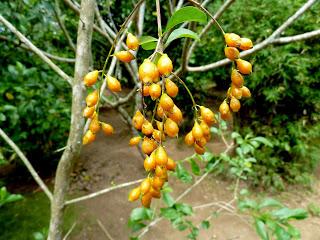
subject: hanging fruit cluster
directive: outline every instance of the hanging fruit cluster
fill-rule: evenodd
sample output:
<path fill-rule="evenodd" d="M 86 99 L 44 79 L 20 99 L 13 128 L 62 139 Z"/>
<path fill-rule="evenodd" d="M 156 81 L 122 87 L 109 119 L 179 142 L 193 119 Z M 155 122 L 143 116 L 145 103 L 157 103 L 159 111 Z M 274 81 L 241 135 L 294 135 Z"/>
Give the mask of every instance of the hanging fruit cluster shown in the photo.
<path fill-rule="evenodd" d="M 98 113 L 99 111 L 99 95 L 100 87 L 96 87 L 98 88 L 94 90 L 86 97 L 86 106 L 83 112 L 83 116 L 91 120 L 90 123 L 89 128 L 86 132 L 83 137 L 83 145 L 89 144 L 94 141 L 96 137 L 96 134 L 101 128 L 107 136 L 113 134 L 114 130 L 110 124 L 99 121 Z M 137 50 L 139 46 L 139 42 L 137 38 L 129 32 L 126 42 L 129 51 L 119 51 L 114 54 L 116 58 L 123 62 L 129 62 L 134 59 L 134 55 L 129 50 Z M 99 72 L 105 72 L 101 71 L 95 70 L 85 75 L 83 82 L 86 87 L 90 87 L 94 86 L 97 82 L 99 77 Z M 109 90 L 116 93 L 121 91 L 121 85 L 119 81 L 114 77 L 108 75 L 104 75 L 107 85 Z"/>
<path fill-rule="evenodd" d="M 144 162 L 144 168 L 149 173 L 147 178 L 136 188 L 129 193 L 129 201 L 134 201 L 141 198 L 141 202 L 144 207 L 149 207 L 153 198 L 160 198 L 161 194 L 160 190 L 168 179 L 168 171 L 174 171 L 176 166 L 175 161 L 169 157 L 163 143 L 166 137 L 177 137 L 179 130 L 179 125 L 183 118 L 181 110 L 175 105 L 172 99 L 178 95 L 178 88 L 176 84 L 166 77 L 172 72 L 173 68 L 172 62 L 166 53 L 161 55 L 156 64 L 149 59 L 145 59 L 139 68 L 139 78 L 141 82 L 141 96 L 150 96 L 152 100 L 156 101 L 154 112 L 155 113 L 150 121 L 138 110 L 132 119 L 132 123 L 135 128 L 142 133 L 143 137 L 141 146 L 142 150 L 146 155 Z M 133 146 L 139 143 L 141 139 L 140 135 L 131 138 L 129 144 Z M 162 82 L 159 81 L 161 76 Z"/>
<path fill-rule="evenodd" d="M 243 75 L 249 75 L 252 71 L 252 67 L 251 63 L 240 58 L 240 54 L 239 50 L 247 50 L 252 49 L 253 45 L 251 40 L 247 38 L 242 38 L 238 35 L 234 33 L 226 33 L 224 36 L 226 44 L 225 50 L 225 56 L 232 61 L 233 61 L 233 65 L 231 73 L 231 83 L 230 87 L 227 92 L 227 96 L 220 106 L 219 111 L 223 120 L 229 120 L 232 116 L 231 112 L 237 112 L 240 110 L 241 104 L 239 100 L 243 97 L 247 98 L 251 97 L 250 91 L 244 84 L 244 79 Z"/>

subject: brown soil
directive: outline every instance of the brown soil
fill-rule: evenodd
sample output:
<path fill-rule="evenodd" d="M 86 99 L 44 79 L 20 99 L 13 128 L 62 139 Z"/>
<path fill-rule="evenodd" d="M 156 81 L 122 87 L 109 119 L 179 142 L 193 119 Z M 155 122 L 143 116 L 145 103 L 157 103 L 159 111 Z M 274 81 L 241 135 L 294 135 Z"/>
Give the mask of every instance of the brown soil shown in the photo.
<path fill-rule="evenodd" d="M 100 135 L 94 143 L 84 148 L 81 159 L 76 168 L 76 172 L 72 186 L 74 195 L 84 195 L 105 188 L 114 184 L 118 184 L 142 178 L 146 176 L 143 166 L 143 161 L 137 149 L 128 147 L 128 143 L 131 133 L 116 112 L 109 112 L 105 120 L 113 125 L 116 130 L 115 136 L 107 137 Z M 127 220 L 132 209 L 141 205 L 137 202 L 131 203 L 127 201 L 127 193 L 133 186 L 110 192 L 96 198 L 77 203 L 80 212 L 76 227 L 72 233 L 70 239 L 85 240 L 90 239 L 97 240 L 108 239 L 96 222 L 100 220 L 114 240 L 128 240 L 131 233 L 127 225 Z M 211 220 L 211 227 L 207 230 L 200 230 L 199 240 L 255 240 L 259 239 L 248 217 L 240 214 L 235 215 L 223 210 L 219 216 Z M 233 198 L 233 190 L 234 182 L 230 180 L 226 180 L 213 176 L 209 176 L 181 201 L 194 206 L 217 201 L 228 201 Z M 162 220 L 145 235 L 142 239 L 159 240 L 169 240 L 186 239 L 187 232 L 180 232 L 172 227 L 168 220 Z M 320 204 L 320 192 L 307 193 L 303 190 L 294 189 L 282 194 L 282 198 L 289 207 L 306 207 L 310 202 Z M 301 231 L 303 240 L 320 240 L 320 218 L 311 217 L 306 220 L 294 223 Z M 166 145 L 169 153 L 174 159 L 182 159 L 192 154 L 192 150 L 174 141 L 167 141 Z M 196 225 L 209 216 L 217 207 L 211 207 L 197 210 L 191 219 Z M 191 185 L 181 183 L 171 176 L 169 183 L 174 190 L 172 194 L 175 198 Z M 223 151 L 224 144 L 217 142 L 209 145 L 210 149 L 215 152 Z M 153 201 L 153 206 L 160 207 L 160 200 Z M 314 188 L 319 190 L 320 183 Z"/>

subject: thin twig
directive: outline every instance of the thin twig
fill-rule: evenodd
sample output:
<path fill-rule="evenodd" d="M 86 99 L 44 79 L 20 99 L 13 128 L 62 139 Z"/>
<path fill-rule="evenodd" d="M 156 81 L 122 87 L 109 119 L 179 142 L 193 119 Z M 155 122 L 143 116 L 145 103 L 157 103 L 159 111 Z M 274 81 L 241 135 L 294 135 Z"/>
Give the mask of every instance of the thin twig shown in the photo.
<path fill-rule="evenodd" d="M 109 240 L 114 240 L 110 234 L 104 226 L 101 221 L 97 219 L 98 220 L 96 220 L 99 226 Z"/>
<path fill-rule="evenodd" d="M 17 154 L 25 165 L 32 176 L 37 183 L 47 196 L 48 197 L 50 201 L 52 201 L 53 197 L 51 192 L 41 178 L 33 167 L 29 160 L 26 157 L 17 145 L 8 137 L 4 131 L 0 128 L 0 135 L 7 143 Z"/>
<path fill-rule="evenodd" d="M 91 199 L 102 195 L 114 190 L 122 188 L 136 184 L 141 182 L 145 179 L 140 179 L 133 181 L 124 183 L 110 187 L 103 189 L 87 195 L 69 200 L 68 199 L 65 203 L 65 205 L 67 205 L 75 203 L 82 201 Z"/>
<path fill-rule="evenodd" d="M 75 227 L 77 223 L 75 221 L 64 237 L 63 240 L 67 240 L 67 239 Z"/>
<path fill-rule="evenodd" d="M 61 77 L 65 80 L 71 85 L 72 85 L 72 78 L 69 76 L 60 68 L 49 59 L 44 53 L 29 40 L 19 31 L 8 21 L 0 14 L 0 22 L 1 22 L 13 33 L 19 38 L 21 42 L 22 42 L 32 51 L 36 54 L 46 63 Z"/>

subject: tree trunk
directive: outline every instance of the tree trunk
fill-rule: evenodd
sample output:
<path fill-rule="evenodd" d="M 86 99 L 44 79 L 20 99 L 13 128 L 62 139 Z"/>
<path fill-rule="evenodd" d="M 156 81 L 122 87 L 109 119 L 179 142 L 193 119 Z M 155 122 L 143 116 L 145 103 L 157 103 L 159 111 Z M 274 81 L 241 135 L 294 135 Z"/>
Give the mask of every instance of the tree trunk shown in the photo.
<path fill-rule="evenodd" d="M 53 200 L 51 206 L 51 215 L 48 240 L 58 240 L 62 239 L 63 218 L 65 197 L 69 188 L 69 177 L 71 173 L 74 162 L 79 156 L 82 144 L 82 136 L 84 124 L 84 120 L 82 116 L 82 111 L 84 104 L 85 90 L 82 81 L 83 77 L 88 71 L 90 62 L 92 31 L 94 18 L 95 0 L 81 0 L 81 6 L 78 30 L 75 70 L 74 77 L 72 84 L 72 108 L 70 132 L 66 148 L 59 162 L 56 173 Z"/>

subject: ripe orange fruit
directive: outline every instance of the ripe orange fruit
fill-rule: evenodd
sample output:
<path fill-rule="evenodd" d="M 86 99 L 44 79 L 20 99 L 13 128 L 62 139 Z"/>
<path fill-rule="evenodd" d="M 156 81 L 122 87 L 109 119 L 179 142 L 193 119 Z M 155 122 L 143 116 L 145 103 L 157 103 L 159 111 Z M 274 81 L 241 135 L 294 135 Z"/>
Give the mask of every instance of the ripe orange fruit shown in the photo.
<path fill-rule="evenodd" d="M 97 133 L 100 129 L 101 128 L 100 123 L 97 116 L 96 117 L 92 119 L 89 125 L 89 131 L 90 129 L 93 133 Z"/>
<path fill-rule="evenodd" d="M 89 107 L 87 106 L 83 111 L 83 116 L 86 118 L 92 118 L 92 117 L 94 113 L 95 109 L 94 105 L 93 107 Z"/>
<path fill-rule="evenodd" d="M 203 121 L 201 121 L 200 126 L 203 132 L 203 135 L 207 135 L 210 134 L 210 129 L 207 123 Z"/>
<path fill-rule="evenodd" d="M 129 192 L 128 200 L 132 202 L 137 200 L 138 199 L 139 199 L 141 193 L 140 188 L 141 187 L 137 187 L 133 189 L 132 189 L 130 193 Z"/>
<path fill-rule="evenodd" d="M 140 66 L 138 71 L 139 73 L 139 79 L 144 82 L 157 82 L 159 78 L 159 73 L 157 68 L 155 64 L 148 59 L 145 59 L 143 63 Z"/>
<path fill-rule="evenodd" d="M 168 117 L 174 121 L 178 124 L 182 121 L 183 118 L 181 110 L 180 110 L 175 104 L 169 113 L 168 112 Z"/>
<path fill-rule="evenodd" d="M 152 142 L 154 141 L 148 138 L 146 136 L 142 142 L 141 147 L 141 148 L 144 153 L 148 155 L 150 155 L 153 151 L 155 148 L 156 147 L 154 142 Z"/>
<path fill-rule="evenodd" d="M 161 192 L 160 191 L 155 189 L 153 187 L 150 189 L 150 193 L 153 198 L 160 198 L 161 196 Z"/>
<path fill-rule="evenodd" d="M 153 178 L 152 185 L 152 187 L 157 190 L 161 189 L 164 184 L 165 181 L 161 178 L 156 176 Z"/>
<path fill-rule="evenodd" d="M 234 85 L 239 88 L 242 87 L 242 86 L 244 82 L 243 76 L 235 69 L 232 69 L 231 76 L 231 80 L 233 84 Z"/>
<path fill-rule="evenodd" d="M 159 121 L 156 121 L 157 129 L 161 131 L 164 130 L 163 125 L 163 123 Z"/>
<path fill-rule="evenodd" d="M 224 114 L 221 114 L 221 119 L 226 120 L 224 121 L 231 120 L 232 119 L 232 115 L 230 111 Z"/>
<path fill-rule="evenodd" d="M 126 43 L 127 47 L 132 50 L 137 50 L 139 46 L 139 41 L 137 37 L 130 33 L 129 32 L 127 36 Z"/>
<path fill-rule="evenodd" d="M 195 139 L 196 140 L 197 140 L 203 137 L 203 131 L 198 122 L 196 120 L 192 129 L 192 134 Z"/>
<path fill-rule="evenodd" d="M 204 135 L 204 139 L 205 138 L 207 142 L 209 142 L 211 138 L 211 134 L 206 134 L 208 135 Z"/>
<path fill-rule="evenodd" d="M 119 81 L 116 78 L 109 76 L 106 77 L 107 81 L 107 84 L 109 89 L 113 92 L 119 92 L 123 89 L 121 89 L 121 85 Z"/>
<path fill-rule="evenodd" d="M 147 156 L 144 161 L 144 167 L 146 171 L 150 171 L 154 169 L 155 169 L 156 165 L 155 158 L 150 156 L 151 157 Z"/>
<path fill-rule="evenodd" d="M 233 112 L 238 112 L 241 106 L 240 102 L 237 98 L 233 97 L 232 97 L 230 101 L 230 107 Z"/>
<path fill-rule="evenodd" d="M 233 61 L 238 58 L 239 58 L 239 52 L 237 48 L 233 47 L 225 47 L 224 52 L 225 52 L 225 56 L 232 61 Z"/>
<path fill-rule="evenodd" d="M 134 127 L 138 130 L 141 130 L 143 124 L 145 119 L 144 118 L 144 117 L 140 111 L 139 110 L 137 111 L 136 112 L 133 118 L 132 119 L 132 123 Z"/>
<path fill-rule="evenodd" d="M 159 118 L 163 118 L 165 115 L 165 113 L 163 109 L 160 105 L 160 103 L 157 107 L 157 115 Z"/>
<path fill-rule="evenodd" d="M 98 90 L 94 90 L 94 91 L 88 94 L 86 98 L 86 103 L 88 107 L 91 107 L 97 104 L 99 96 L 99 94 Z"/>
<path fill-rule="evenodd" d="M 210 126 L 215 123 L 217 122 L 214 114 L 210 109 L 203 106 L 201 106 L 200 109 L 201 116 L 202 120 Z"/>
<path fill-rule="evenodd" d="M 195 141 L 194 137 L 192 133 L 192 131 L 191 131 L 186 135 L 184 140 L 187 145 L 189 146 L 193 145 Z"/>
<path fill-rule="evenodd" d="M 84 83 L 86 86 L 90 86 L 94 85 L 97 81 L 99 73 L 99 71 L 98 70 L 94 70 L 94 71 L 87 73 L 84 78 Z"/>
<path fill-rule="evenodd" d="M 226 33 L 224 36 L 226 44 L 230 47 L 239 47 L 240 43 L 240 36 L 234 33 Z"/>
<path fill-rule="evenodd" d="M 168 156 L 165 150 L 162 146 L 160 146 L 156 149 L 155 154 L 155 159 L 156 165 L 164 166 L 166 165 L 168 160 Z"/>
<path fill-rule="evenodd" d="M 179 128 L 176 122 L 175 122 L 169 118 L 167 118 L 164 125 L 164 132 L 170 137 L 175 137 L 177 136 L 179 132 Z"/>
<path fill-rule="evenodd" d="M 173 68 L 173 65 L 171 60 L 168 56 L 167 54 L 163 54 L 159 59 L 157 63 L 157 67 L 160 74 L 163 75 L 167 76 L 168 75 L 172 72 Z"/>
<path fill-rule="evenodd" d="M 149 208 L 151 204 L 152 199 L 152 195 L 149 193 L 146 194 L 141 197 L 141 203 L 145 208 Z"/>
<path fill-rule="evenodd" d="M 128 63 L 134 59 L 135 59 L 134 55 L 128 51 L 121 51 L 114 53 L 114 56 L 119 60 L 123 62 Z"/>
<path fill-rule="evenodd" d="M 145 84 L 144 83 L 143 90 L 143 96 L 149 96 L 150 94 L 149 95 L 150 86 Z"/>
<path fill-rule="evenodd" d="M 177 96 L 179 90 L 176 84 L 168 78 L 166 79 L 165 80 L 165 84 L 166 92 L 169 96 L 174 98 L 175 97 Z"/>
<path fill-rule="evenodd" d="M 165 167 L 158 165 L 157 165 L 155 169 L 155 175 L 162 178 L 163 177 L 165 177 L 167 175 L 167 171 L 166 167 Z"/>
<path fill-rule="evenodd" d="M 196 142 L 194 145 L 194 149 L 197 154 L 201 155 L 205 153 L 205 149 L 197 144 Z"/>
<path fill-rule="evenodd" d="M 204 147 L 206 145 L 207 141 L 205 137 L 201 137 L 200 139 L 196 140 L 195 144 L 196 144 L 201 147 Z"/>
<path fill-rule="evenodd" d="M 231 96 L 232 96 L 238 99 L 241 99 L 242 95 L 242 91 L 241 88 L 239 88 L 232 84 L 231 89 Z"/>
<path fill-rule="evenodd" d="M 83 145 L 86 145 L 91 143 L 95 140 L 96 136 L 91 130 L 88 130 L 83 137 Z"/>
<path fill-rule="evenodd" d="M 245 74 L 250 74 L 252 71 L 252 67 L 251 63 L 242 59 L 237 59 L 236 61 L 237 67 L 240 73 L 247 75 Z"/>
<path fill-rule="evenodd" d="M 169 111 L 173 108 L 174 104 L 173 100 L 165 93 L 163 93 L 160 98 L 160 100 L 159 105 L 164 109 L 162 110 Z"/>
<path fill-rule="evenodd" d="M 159 96 L 160 98 L 161 92 L 161 86 L 159 84 L 155 83 L 151 84 L 151 85 L 149 89 L 149 95 L 151 96 L 152 100 L 154 100 L 158 98 Z"/>
<path fill-rule="evenodd" d="M 159 130 L 154 130 L 152 134 L 152 136 L 156 141 L 160 142 L 161 140 L 164 141 L 165 140 L 165 136 L 163 133 L 161 138 L 161 131 Z"/>
<path fill-rule="evenodd" d="M 101 125 L 102 129 L 105 134 L 106 135 L 108 136 L 113 134 L 114 133 L 114 129 L 113 128 L 110 124 L 104 123 L 102 121 Z"/>
<path fill-rule="evenodd" d="M 145 136 L 146 134 L 147 136 L 152 134 L 154 129 L 151 123 L 147 120 L 145 120 L 142 126 L 142 132 Z"/>
<path fill-rule="evenodd" d="M 168 160 L 166 166 L 167 170 L 174 171 L 176 167 L 176 163 L 175 162 L 172 158 L 168 157 Z"/>
<path fill-rule="evenodd" d="M 240 49 L 243 50 L 247 50 L 252 48 L 253 46 L 253 44 L 251 40 L 247 38 L 240 38 Z"/>
<path fill-rule="evenodd" d="M 143 195 L 147 193 L 150 189 L 151 185 L 151 182 L 149 178 L 146 178 L 140 185 L 140 190 Z"/>
<path fill-rule="evenodd" d="M 129 145 L 132 146 L 138 145 L 141 140 L 141 136 L 134 136 L 136 137 L 132 137 L 129 142 Z"/>
<path fill-rule="evenodd" d="M 219 111 L 221 115 L 225 115 L 229 113 L 230 111 L 229 106 L 226 101 L 223 101 L 220 106 L 219 109 Z"/>
<path fill-rule="evenodd" d="M 241 89 L 242 93 L 242 96 L 246 98 L 250 98 L 251 97 L 251 93 L 249 89 L 245 86 L 244 85 Z"/>

